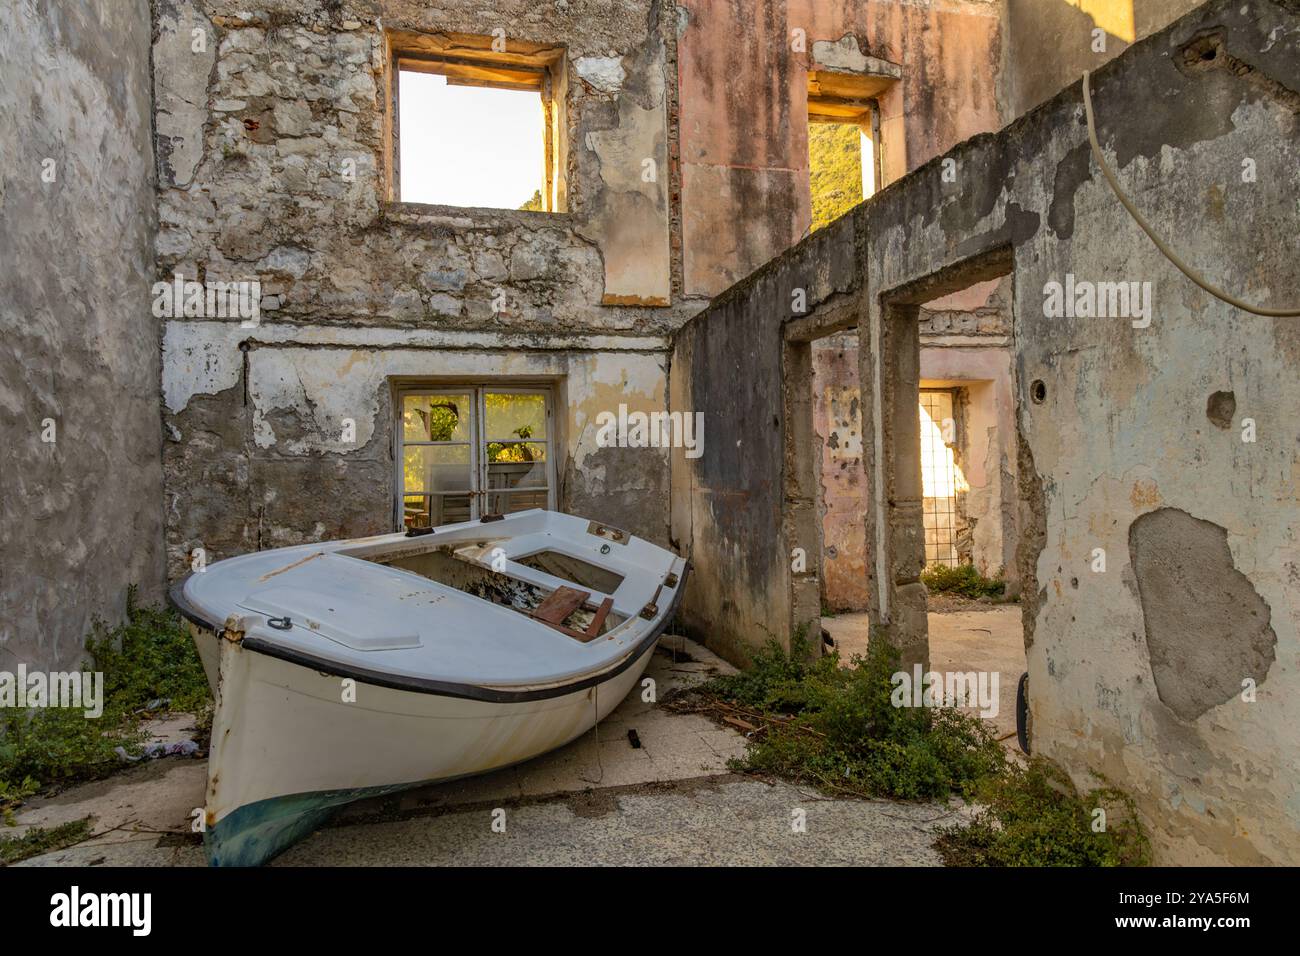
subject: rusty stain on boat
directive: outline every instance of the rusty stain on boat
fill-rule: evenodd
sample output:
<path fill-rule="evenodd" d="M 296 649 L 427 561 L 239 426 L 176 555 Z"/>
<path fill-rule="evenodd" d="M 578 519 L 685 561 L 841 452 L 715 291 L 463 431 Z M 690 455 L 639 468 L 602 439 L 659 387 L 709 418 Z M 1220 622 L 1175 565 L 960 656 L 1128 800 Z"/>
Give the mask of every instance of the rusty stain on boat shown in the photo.
<path fill-rule="evenodd" d="M 296 568 L 316 558 L 323 556 L 324 551 L 314 553 L 285 566 L 262 575 L 258 580 L 264 582 L 275 576 Z"/>

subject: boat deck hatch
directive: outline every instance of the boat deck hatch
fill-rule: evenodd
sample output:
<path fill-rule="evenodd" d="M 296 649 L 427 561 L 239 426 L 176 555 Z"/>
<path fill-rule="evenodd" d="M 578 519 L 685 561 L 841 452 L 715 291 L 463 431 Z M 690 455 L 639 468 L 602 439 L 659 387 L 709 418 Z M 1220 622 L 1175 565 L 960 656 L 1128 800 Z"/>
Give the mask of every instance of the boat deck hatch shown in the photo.
<path fill-rule="evenodd" d="M 612 611 L 603 595 L 614 591 L 624 578 L 615 573 L 556 552 L 541 552 L 520 560 L 522 564 L 572 583 L 572 587 L 564 587 L 554 591 L 488 567 L 447 547 L 415 553 L 402 553 L 389 558 L 381 554 L 367 559 L 379 564 L 408 571 L 484 600 L 509 608 L 584 642 L 604 634 L 621 624 L 626 618 Z M 470 546 L 463 550 L 476 554 L 480 549 Z"/>

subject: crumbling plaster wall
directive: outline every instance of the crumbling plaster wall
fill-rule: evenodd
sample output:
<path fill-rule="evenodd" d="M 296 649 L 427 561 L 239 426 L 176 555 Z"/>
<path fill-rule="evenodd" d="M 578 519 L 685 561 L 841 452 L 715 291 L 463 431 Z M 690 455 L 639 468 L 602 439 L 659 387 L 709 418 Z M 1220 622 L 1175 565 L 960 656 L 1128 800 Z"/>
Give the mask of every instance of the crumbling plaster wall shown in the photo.
<path fill-rule="evenodd" d="M 164 351 L 168 544 L 171 573 L 181 571 L 196 546 L 210 558 L 298 540 L 382 531 L 392 526 L 392 416 L 388 382 L 395 376 L 438 378 L 463 375 L 553 381 L 560 389 L 565 442 L 560 505 L 662 541 L 667 530 L 666 467 L 661 449 L 595 448 L 593 419 L 599 411 L 664 409 L 666 339 L 693 307 L 673 298 L 677 269 L 671 258 L 668 90 L 675 36 L 658 0 L 615 5 L 577 0 L 542 7 L 522 0 L 484 6 L 463 0 L 432 5 L 414 0 L 242 4 L 220 0 L 159 0 L 154 48 L 160 190 L 159 276 L 262 280 L 262 324 L 250 330 L 233 321 L 169 320 Z M 510 40 L 565 47 L 567 71 L 567 210 L 560 214 L 422 206 L 391 202 L 385 191 L 386 29 L 490 35 L 500 27 Z M 340 445 L 342 417 L 356 422 L 356 444 Z"/>
<path fill-rule="evenodd" d="M 0 51 L 5 76 L 0 88 L 0 431 L 6 447 L 0 461 L 0 670 L 76 667 L 93 617 L 121 619 L 128 585 L 138 583 L 144 600 L 158 599 L 162 583 L 160 424 L 157 399 L 159 326 L 147 310 L 155 225 L 149 69 L 149 6 L 144 0 L 68 0 L 56 4 L 21 0 L 6 3 Z"/>
<path fill-rule="evenodd" d="M 1050 98 L 1064 86 L 1078 79 L 1084 69 L 1092 70 L 1121 53 L 1134 41 L 1151 35 L 1199 5 L 1200 0 L 1005 0 L 1005 34 L 1007 68 L 1003 75 L 1003 100 L 1010 120 Z"/>
<path fill-rule="evenodd" d="M 925 630 L 910 593 L 919 515 L 897 506 L 909 435 L 894 432 L 912 417 L 918 371 L 914 305 L 1013 270 L 1023 599 L 1034 751 L 1060 761 L 1082 786 L 1095 785 L 1094 770 L 1133 795 L 1160 862 L 1300 863 L 1300 770 L 1297 765 L 1300 687 L 1293 664 L 1300 649 L 1300 455 L 1290 409 L 1300 406 L 1300 325 L 1237 311 L 1195 287 L 1158 252 L 1118 203 L 1089 155 L 1078 83 L 995 135 L 978 136 L 951 151 L 958 179 L 946 182 L 941 162 L 928 163 L 723 295 L 679 334 L 675 361 L 687 362 L 693 403 L 705 396 L 701 357 L 742 353 L 766 385 L 779 365 L 792 288 L 865 284 L 860 324 L 869 534 L 882 543 L 874 609 L 888 639 L 906 646 Z M 1100 140 L 1118 175 L 1154 222 L 1211 281 L 1264 306 L 1295 305 L 1300 282 L 1284 237 L 1296 234 L 1297 130 L 1300 18 L 1288 0 L 1242 5 L 1236 1 L 1208 3 L 1105 65 L 1092 77 Z M 795 588 L 778 522 L 746 526 L 729 502 L 760 488 L 764 505 L 779 514 L 788 462 L 773 456 L 735 460 L 731 440 L 781 447 L 754 425 L 770 412 L 774 433 L 790 427 L 770 403 L 741 414 L 718 396 L 725 413 L 712 419 L 714 443 L 727 457 L 673 460 L 674 523 L 699 550 L 689 624 L 725 651 L 741 651 L 787 623 Z M 1152 282 L 1155 306 L 1150 326 L 1136 329 L 1130 317 L 1054 318 L 1045 313 L 1046 284 L 1069 274 L 1092 281 Z M 734 591 L 749 614 L 736 614 L 712 597 L 736 568 L 735 554 L 746 557 Z M 1223 52 L 1206 59 L 1182 52 L 1206 34 L 1221 37 Z M 1259 172 L 1251 182 L 1240 177 L 1247 157 Z"/>
<path fill-rule="evenodd" d="M 860 611 L 868 606 L 867 550 L 862 515 L 863 488 L 862 467 L 862 424 L 858 375 L 859 364 L 857 334 L 851 331 L 828 336 L 813 343 L 811 392 L 813 409 L 813 429 L 821 448 L 817 499 L 822 531 L 820 560 L 822 571 L 821 595 L 823 605 L 834 611 Z"/>
<path fill-rule="evenodd" d="M 787 459 L 787 445 L 798 445 L 808 456 L 816 453 L 814 441 L 787 442 L 786 400 L 811 400 L 811 376 L 792 377 L 783 357 L 782 335 L 796 288 L 802 291 L 810 317 L 836 298 L 856 293 L 859 274 L 855 216 L 849 215 L 820 230 L 721 295 L 674 336 L 669 406 L 675 410 L 704 410 L 708 437 L 703 455 L 693 460 L 675 448 L 671 453 L 671 540 L 699 569 L 685 595 L 679 621 L 689 634 L 732 660 L 743 663 L 750 652 L 772 638 L 786 646 L 799 627 L 810 628 L 819 610 L 818 536 L 815 526 L 797 526 L 789 520 L 785 477 L 795 465 Z M 800 620 L 796 621 L 795 589 L 801 591 Z"/>
<path fill-rule="evenodd" d="M 685 292 L 689 295 L 713 295 L 723 290 L 804 236 L 811 222 L 807 134 L 808 69 L 825 60 L 839 69 L 868 73 L 889 69 L 900 78 L 878 98 L 882 141 L 883 182 L 888 183 L 967 137 L 1000 126 L 997 86 L 1001 55 L 1001 8 L 994 0 L 760 0 L 744 4 L 723 0 L 683 0 L 678 6 L 678 52 Z M 792 50 L 796 30 L 803 30 L 803 52 Z"/>

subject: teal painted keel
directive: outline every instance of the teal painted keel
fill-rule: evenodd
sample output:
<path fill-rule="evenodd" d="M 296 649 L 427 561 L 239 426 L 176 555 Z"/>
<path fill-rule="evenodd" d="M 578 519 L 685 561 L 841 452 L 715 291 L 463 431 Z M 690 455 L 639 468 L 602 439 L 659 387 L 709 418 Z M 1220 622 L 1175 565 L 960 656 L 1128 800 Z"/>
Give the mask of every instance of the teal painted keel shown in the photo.
<path fill-rule="evenodd" d="M 399 792 L 420 784 L 402 784 L 389 786 L 306 793 L 264 800 L 237 808 L 204 833 L 204 843 L 210 865 L 223 867 L 260 866 L 325 824 L 341 807 L 357 800 Z"/>

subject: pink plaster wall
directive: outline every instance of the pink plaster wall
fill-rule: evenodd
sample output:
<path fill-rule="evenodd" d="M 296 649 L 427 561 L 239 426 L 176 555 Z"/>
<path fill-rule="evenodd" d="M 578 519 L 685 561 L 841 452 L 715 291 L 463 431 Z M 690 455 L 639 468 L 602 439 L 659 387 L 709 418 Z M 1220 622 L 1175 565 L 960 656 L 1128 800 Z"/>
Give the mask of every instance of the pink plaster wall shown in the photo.
<path fill-rule="evenodd" d="M 718 293 L 797 241 L 811 222 L 807 148 L 807 72 L 815 43 L 855 35 L 861 52 L 901 66 L 901 80 L 880 99 L 885 184 L 975 134 L 1001 126 L 997 92 L 1001 45 L 1000 4 L 983 0 L 682 0 L 678 47 L 680 156 L 682 185 L 684 282 L 686 295 L 708 296 Z M 795 27 L 807 32 L 806 52 L 792 52 L 790 38 Z"/>

